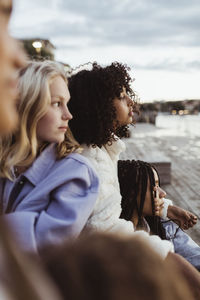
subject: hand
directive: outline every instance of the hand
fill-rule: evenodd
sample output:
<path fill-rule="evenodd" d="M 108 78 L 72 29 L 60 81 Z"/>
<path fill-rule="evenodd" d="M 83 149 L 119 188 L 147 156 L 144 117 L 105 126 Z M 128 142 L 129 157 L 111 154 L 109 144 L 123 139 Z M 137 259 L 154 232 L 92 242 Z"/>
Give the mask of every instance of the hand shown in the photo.
<path fill-rule="evenodd" d="M 157 188 L 154 189 L 155 195 L 154 202 L 155 210 L 155 214 L 156 216 L 160 216 L 160 217 L 162 216 L 162 212 L 164 205 L 164 199 L 159 197 L 159 192 Z"/>
<path fill-rule="evenodd" d="M 186 230 L 196 225 L 197 221 L 197 217 L 193 214 L 192 213 L 181 208 L 177 206 L 173 206 L 169 205 L 168 207 L 167 216 L 168 218 L 173 220 L 176 223 L 183 229 Z"/>

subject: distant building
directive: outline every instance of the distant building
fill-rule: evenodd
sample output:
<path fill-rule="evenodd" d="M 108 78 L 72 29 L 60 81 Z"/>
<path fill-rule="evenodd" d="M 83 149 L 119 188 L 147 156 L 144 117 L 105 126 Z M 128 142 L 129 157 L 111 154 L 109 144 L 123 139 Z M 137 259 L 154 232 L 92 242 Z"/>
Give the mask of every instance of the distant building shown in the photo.
<path fill-rule="evenodd" d="M 25 50 L 30 58 L 34 58 L 39 59 L 43 57 L 52 60 L 54 60 L 54 50 L 57 48 L 47 39 L 36 38 L 32 38 L 30 39 L 22 39 L 20 40 L 23 44 Z"/>

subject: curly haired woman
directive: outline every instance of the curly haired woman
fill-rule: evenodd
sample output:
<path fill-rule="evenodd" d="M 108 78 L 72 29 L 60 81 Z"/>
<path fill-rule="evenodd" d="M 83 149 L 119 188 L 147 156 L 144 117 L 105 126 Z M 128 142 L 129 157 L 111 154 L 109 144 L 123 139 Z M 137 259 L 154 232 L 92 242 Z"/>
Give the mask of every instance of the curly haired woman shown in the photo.
<path fill-rule="evenodd" d="M 128 128 L 127 124 L 133 123 L 134 119 L 133 115 L 136 109 L 136 105 L 134 101 L 135 95 L 130 85 L 131 79 L 128 73 L 128 68 L 120 63 L 114 63 L 109 66 L 104 68 L 94 63 L 91 71 L 83 70 L 69 78 L 69 87 L 71 98 L 69 104 L 69 108 L 73 115 L 73 120 L 70 121 L 69 125 L 76 140 L 80 143 L 83 150 L 82 154 L 89 158 L 98 173 L 100 181 L 100 192 L 93 212 L 88 221 L 88 227 L 110 231 L 115 231 L 122 230 L 128 233 L 133 232 L 133 227 L 132 223 L 119 219 L 121 211 L 121 198 L 117 174 L 117 162 L 119 158 L 119 154 L 125 149 L 125 144 L 119 139 L 126 135 Z"/>

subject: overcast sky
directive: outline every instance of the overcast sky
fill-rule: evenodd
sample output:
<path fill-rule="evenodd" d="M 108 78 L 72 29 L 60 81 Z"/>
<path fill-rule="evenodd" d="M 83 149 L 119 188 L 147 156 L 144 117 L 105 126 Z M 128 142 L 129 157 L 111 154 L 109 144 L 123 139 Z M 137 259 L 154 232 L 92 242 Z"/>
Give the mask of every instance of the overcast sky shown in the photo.
<path fill-rule="evenodd" d="M 131 75 L 136 79 L 133 84 L 142 101 L 146 101 L 166 99 L 166 100 L 200 98 L 200 0 L 194 0 L 36 0 L 32 1 L 22 0 L 14 0 L 14 11 L 10 27 L 12 35 L 18 38 L 31 38 L 38 37 L 48 39 L 56 46 L 55 59 L 68 63 L 73 67 L 83 64 L 89 61 L 96 61 L 102 64 L 108 64 L 115 60 L 128 64 L 131 68 Z"/>

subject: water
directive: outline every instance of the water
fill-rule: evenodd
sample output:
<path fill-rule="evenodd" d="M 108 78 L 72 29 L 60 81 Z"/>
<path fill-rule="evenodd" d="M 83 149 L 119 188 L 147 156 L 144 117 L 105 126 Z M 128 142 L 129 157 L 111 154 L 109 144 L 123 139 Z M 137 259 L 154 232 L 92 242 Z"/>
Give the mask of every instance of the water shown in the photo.
<path fill-rule="evenodd" d="M 174 155 L 172 156 L 182 157 L 183 160 L 189 160 L 200 161 L 200 115 L 191 115 L 179 116 L 173 115 L 159 114 L 156 118 L 156 126 L 150 124 L 144 123 L 140 123 L 136 124 L 135 128 L 132 128 L 132 136 L 139 145 L 144 148 L 145 146 L 146 140 L 148 140 L 150 144 L 156 143 L 161 152 L 166 152 L 167 156 Z M 198 168 L 200 169 L 199 163 Z"/>
<path fill-rule="evenodd" d="M 176 115 L 169 115 L 159 114 L 156 118 L 156 126 L 157 128 L 166 129 L 167 131 L 173 135 L 177 135 L 181 136 L 188 135 L 192 137 L 196 137 L 194 136 L 200 137 L 200 114 L 198 115 L 186 115 L 182 116 Z"/>

